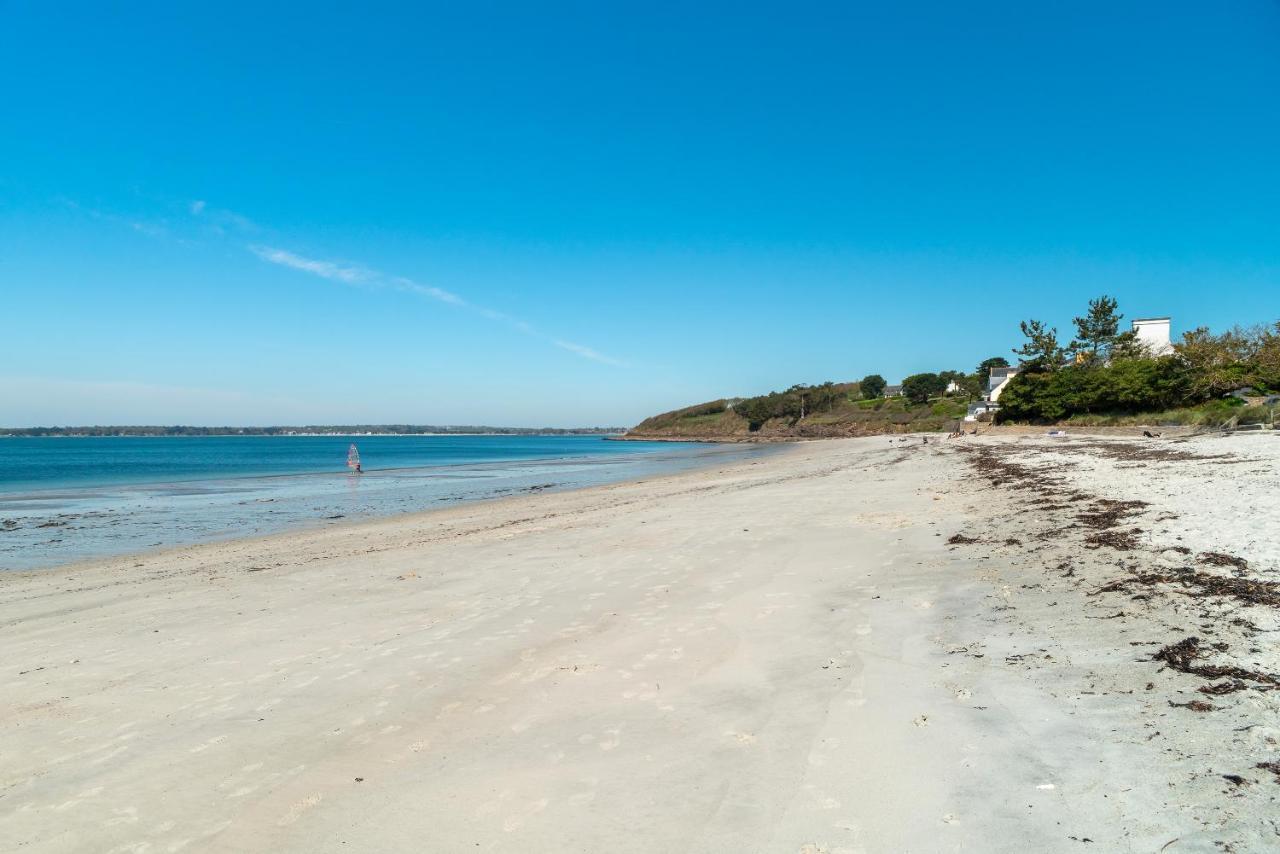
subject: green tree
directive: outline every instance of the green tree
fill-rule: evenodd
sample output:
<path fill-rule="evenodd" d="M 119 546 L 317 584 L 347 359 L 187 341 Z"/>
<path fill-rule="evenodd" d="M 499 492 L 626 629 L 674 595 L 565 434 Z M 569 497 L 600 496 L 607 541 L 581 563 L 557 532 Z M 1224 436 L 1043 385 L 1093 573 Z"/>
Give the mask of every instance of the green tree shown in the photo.
<path fill-rule="evenodd" d="M 1110 356 L 1112 360 L 1127 360 L 1151 358 L 1153 354 L 1138 338 L 1136 331 L 1127 331 L 1117 335 L 1112 342 L 1110 350 Z"/>
<path fill-rule="evenodd" d="M 902 385 L 903 396 L 913 403 L 927 403 L 930 397 L 941 394 L 945 390 L 947 382 L 935 373 L 922 373 L 909 376 L 904 379 Z"/>
<path fill-rule="evenodd" d="M 1192 384 L 1197 393 L 1206 397 L 1216 397 L 1251 382 L 1255 372 L 1253 368 L 1258 349 L 1255 337 L 1248 331 L 1237 327 L 1215 336 L 1206 326 L 1184 333 L 1182 341 L 1175 345 L 1175 351 L 1190 371 Z"/>
<path fill-rule="evenodd" d="M 991 369 L 997 367 L 1009 367 L 1009 362 L 1004 356 L 995 356 L 983 360 L 978 366 L 976 372 L 982 379 L 984 383 L 989 376 Z"/>
<path fill-rule="evenodd" d="M 1067 348 L 1077 359 L 1078 363 L 1085 365 L 1095 365 L 1103 363 L 1110 358 L 1112 347 L 1118 337 L 1119 323 L 1123 316 L 1117 312 L 1118 304 L 1114 298 L 1104 295 L 1090 301 L 1087 314 L 1073 319 L 1076 330 L 1076 337 Z"/>
<path fill-rule="evenodd" d="M 942 380 L 944 392 L 948 387 L 953 382 L 964 391 L 967 378 L 965 374 L 959 371 L 954 371 L 949 370 L 939 372 L 938 376 Z"/>
<path fill-rule="evenodd" d="M 1069 366 L 1050 373 L 1019 373 L 1002 392 L 997 420 L 1053 422 L 1078 414 L 1099 413 L 1133 413 L 1171 408 L 1202 400 L 1192 388 L 1187 366 L 1175 357 L 1119 361 L 1102 367 Z"/>
<path fill-rule="evenodd" d="M 1255 356 L 1256 365 L 1255 378 L 1256 384 L 1272 392 L 1280 392 L 1280 321 L 1262 330 L 1259 334 L 1258 346 Z"/>
<path fill-rule="evenodd" d="M 1021 331 L 1028 341 L 1021 347 L 1012 351 L 1021 358 L 1024 372 L 1049 372 L 1057 370 L 1061 366 L 1065 356 L 1063 348 L 1059 345 L 1056 328 L 1049 328 L 1041 321 L 1032 319 L 1020 322 Z"/>
<path fill-rule="evenodd" d="M 882 396 L 887 384 L 884 378 L 878 374 L 872 374 L 863 378 L 859 384 L 861 394 L 864 399 L 874 399 Z"/>

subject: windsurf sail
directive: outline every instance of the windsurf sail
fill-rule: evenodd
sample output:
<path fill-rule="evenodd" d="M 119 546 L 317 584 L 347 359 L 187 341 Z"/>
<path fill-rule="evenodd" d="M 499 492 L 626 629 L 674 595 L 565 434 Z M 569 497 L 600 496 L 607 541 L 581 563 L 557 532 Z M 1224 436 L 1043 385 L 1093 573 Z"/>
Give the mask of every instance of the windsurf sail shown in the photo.
<path fill-rule="evenodd" d="M 350 444 L 347 456 L 347 467 L 352 471 L 359 471 L 361 467 L 358 449 L 356 443 Z"/>

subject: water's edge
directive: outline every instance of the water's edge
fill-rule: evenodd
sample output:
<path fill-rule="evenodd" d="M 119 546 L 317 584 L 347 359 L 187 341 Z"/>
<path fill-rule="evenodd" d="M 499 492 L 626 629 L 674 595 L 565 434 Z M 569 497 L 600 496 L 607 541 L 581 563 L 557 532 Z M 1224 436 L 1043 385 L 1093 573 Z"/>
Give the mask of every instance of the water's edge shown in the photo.
<path fill-rule="evenodd" d="M 32 570 L 210 542 L 227 541 L 387 517 L 518 495 L 571 490 L 677 473 L 768 453 L 762 446 L 690 445 L 639 453 L 501 460 L 387 468 L 356 475 L 328 472 L 280 473 L 147 483 L 123 483 L 0 493 L 0 570 Z"/>

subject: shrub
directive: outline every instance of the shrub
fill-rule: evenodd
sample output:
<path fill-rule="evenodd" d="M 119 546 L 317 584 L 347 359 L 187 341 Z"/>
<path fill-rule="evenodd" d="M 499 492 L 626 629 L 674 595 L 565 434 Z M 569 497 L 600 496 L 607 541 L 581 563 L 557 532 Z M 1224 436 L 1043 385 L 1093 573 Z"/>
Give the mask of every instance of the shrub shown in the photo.
<path fill-rule="evenodd" d="M 881 375 L 875 374 L 864 377 L 859 384 L 862 395 L 865 399 L 873 399 L 881 397 L 887 385 L 885 380 Z"/>
<path fill-rule="evenodd" d="M 922 373 L 909 376 L 904 379 L 902 385 L 903 396 L 908 400 L 914 403 L 926 403 L 930 397 L 941 394 L 947 386 L 947 381 L 935 373 Z"/>
<path fill-rule="evenodd" d="M 1069 366 L 1050 373 L 1023 372 L 1014 377 L 1001 395 L 997 421 L 1057 421 L 1077 414 L 1163 410 L 1199 401 L 1186 365 L 1178 358 L 1170 356 L 1156 359 L 1134 359 L 1118 361 L 1106 367 Z"/>

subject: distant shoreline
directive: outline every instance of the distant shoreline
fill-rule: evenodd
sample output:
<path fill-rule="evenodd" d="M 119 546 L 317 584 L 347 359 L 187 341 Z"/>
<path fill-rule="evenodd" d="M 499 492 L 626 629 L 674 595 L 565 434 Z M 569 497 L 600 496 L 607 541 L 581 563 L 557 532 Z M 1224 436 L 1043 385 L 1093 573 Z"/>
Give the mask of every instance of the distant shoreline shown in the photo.
<path fill-rule="evenodd" d="M 208 427 L 197 427 L 105 426 L 107 427 L 33 428 L 0 428 L 0 438 L 145 438 L 250 436 L 261 437 L 446 436 L 560 436 L 571 435 L 594 436 L 613 436 L 625 433 L 626 428 L 567 428 L 425 427 L 417 429 L 372 429 L 368 427 L 254 427 L 250 428 Z"/>

